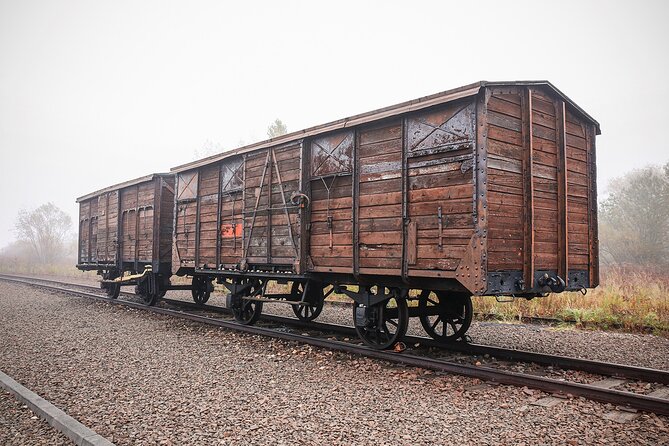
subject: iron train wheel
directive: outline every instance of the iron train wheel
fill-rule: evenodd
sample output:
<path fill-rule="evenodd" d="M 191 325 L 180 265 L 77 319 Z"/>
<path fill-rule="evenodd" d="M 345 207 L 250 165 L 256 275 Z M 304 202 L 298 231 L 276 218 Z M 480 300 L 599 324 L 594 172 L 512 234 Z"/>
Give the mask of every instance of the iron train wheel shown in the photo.
<path fill-rule="evenodd" d="M 198 276 L 194 276 L 192 282 L 192 287 L 191 291 L 194 302 L 200 305 L 205 304 L 209 299 L 211 294 L 207 289 L 207 284 L 206 280 Z"/>
<path fill-rule="evenodd" d="M 157 302 L 160 297 L 160 293 L 159 282 L 154 274 L 150 274 L 142 279 L 141 278 L 139 283 L 135 286 L 135 292 L 142 300 L 147 306 L 154 306 Z"/>
<path fill-rule="evenodd" d="M 260 317 L 262 312 L 263 302 L 254 300 L 245 300 L 242 296 L 238 296 L 233 302 L 232 306 L 230 308 L 236 321 L 244 325 L 252 325 L 256 323 Z M 262 283 L 256 279 L 246 279 L 241 283 L 249 283 L 250 287 L 246 292 L 245 296 L 253 296 L 262 287 Z"/>
<path fill-rule="evenodd" d="M 159 293 L 152 293 L 147 290 L 148 283 L 143 283 L 136 288 L 136 292 L 142 300 L 147 306 L 154 306 L 157 302 L 159 297 Z"/>
<path fill-rule="evenodd" d="M 234 318 L 239 322 L 244 325 L 252 325 L 256 323 L 261 316 L 263 303 L 262 301 L 242 300 L 241 304 L 237 308 L 233 307 L 232 310 Z"/>
<path fill-rule="evenodd" d="M 105 288 L 106 294 L 109 298 L 113 299 L 117 299 L 119 297 L 121 288 L 120 285 L 116 284 L 108 283 Z"/>
<path fill-rule="evenodd" d="M 157 302 L 159 297 L 159 293 L 143 293 L 140 295 L 142 299 L 147 306 L 154 306 Z"/>
<path fill-rule="evenodd" d="M 320 314 L 323 308 L 324 302 L 322 288 L 319 288 L 318 294 L 312 292 L 308 298 L 308 305 L 291 305 L 294 313 L 297 318 L 302 321 L 307 322 L 315 320 Z M 298 301 L 301 299 L 304 289 L 304 285 L 299 282 L 293 282 L 291 289 L 291 294 L 296 297 Z M 312 286 L 316 286 L 314 283 Z"/>
<path fill-rule="evenodd" d="M 354 324 L 357 334 L 366 345 L 376 349 L 385 349 L 389 348 L 402 339 L 406 333 L 409 319 L 407 302 L 405 298 L 401 297 L 394 297 L 375 305 L 371 306 L 367 309 L 368 320 L 363 323 L 359 320 L 358 309 L 363 307 L 354 304 L 353 312 Z"/>
<path fill-rule="evenodd" d="M 448 296 L 447 292 L 431 292 L 428 290 L 423 290 L 419 296 L 419 300 L 420 322 L 427 334 L 434 339 L 441 342 L 451 342 L 464 337 L 471 324 L 473 316 L 473 308 L 471 297 L 462 295 Z M 425 314 L 429 309 L 433 309 L 436 307 L 436 314 Z"/>

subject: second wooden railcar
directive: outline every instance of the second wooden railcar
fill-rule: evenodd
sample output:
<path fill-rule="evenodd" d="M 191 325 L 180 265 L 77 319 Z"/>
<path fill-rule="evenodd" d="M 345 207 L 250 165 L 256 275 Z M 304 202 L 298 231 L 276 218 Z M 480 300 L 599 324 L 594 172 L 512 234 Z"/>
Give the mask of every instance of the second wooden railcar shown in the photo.
<path fill-rule="evenodd" d="M 174 174 L 153 174 L 115 185 L 89 194 L 76 199 L 80 206 L 79 231 L 79 253 L 77 267 L 82 270 L 97 270 L 105 280 L 101 283 L 111 296 L 118 296 L 121 285 L 137 285 L 139 294 L 152 303 L 166 288 L 171 274 L 174 197 Z M 128 281 L 125 272 L 135 277 Z"/>

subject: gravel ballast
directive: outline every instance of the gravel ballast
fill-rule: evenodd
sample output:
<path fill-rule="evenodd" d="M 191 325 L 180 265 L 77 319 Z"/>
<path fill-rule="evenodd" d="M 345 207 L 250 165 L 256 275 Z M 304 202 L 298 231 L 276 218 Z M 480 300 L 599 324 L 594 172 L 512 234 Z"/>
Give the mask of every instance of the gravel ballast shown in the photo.
<path fill-rule="evenodd" d="M 473 343 L 572 357 L 669 370 L 669 339 L 647 334 L 638 334 L 609 331 L 600 331 L 580 330 L 572 327 L 562 328 L 530 324 L 490 322 L 478 322 L 474 321 L 467 333 Z M 325 305 L 317 320 L 319 322 L 352 326 L 352 307 L 345 305 Z M 294 317 L 291 307 L 284 304 L 266 304 L 263 308 L 263 313 Z M 411 318 L 408 334 L 419 336 L 426 336 L 425 332 L 417 318 Z M 225 297 L 216 294 L 208 302 L 213 305 L 225 306 Z M 192 300 L 188 295 L 181 295 L 184 300 Z M 171 293 L 169 297 L 175 297 L 178 293 Z"/>
<path fill-rule="evenodd" d="M 581 399 L 571 399 L 548 409 L 531 404 L 547 395 L 529 389 L 482 385 L 478 380 L 414 369 L 315 348 L 232 332 L 168 317 L 43 291 L 27 286 L 0 282 L 0 369 L 116 444 L 484 444 L 661 444 L 669 442 L 669 419 L 645 413 L 624 425 L 603 418 L 613 407 Z"/>
<path fill-rule="evenodd" d="M 45 421 L 41 419 L 36 415 L 26 406 L 21 403 L 12 395 L 3 389 L 0 389 L 0 444 L 8 446 L 13 445 L 69 445 L 73 444 L 67 437 L 52 427 Z"/>
<path fill-rule="evenodd" d="M 560 327 L 532 324 L 474 321 L 468 332 L 471 341 L 480 344 L 566 356 L 638 366 L 669 370 L 669 338 L 645 334 L 628 333 L 617 331 L 583 330 L 570 326 Z M 338 324 L 352 326 L 352 310 L 350 306 L 326 304 L 321 314 L 318 318 L 318 322 Z M 263 309 L 263 313 L 294 317 L 290 305 L 266 304 Z M 75 283 L 98 286 L 99 282 L 91 274 L 73 278 L 44 277 L 47 279 L 68 281 Z M 417 318 L 411 318 L 408 334 L 418 336 L 426 336 Z M 167 297 L 193 301 L 190 292 L 170 291 Z M 209 301 L 211 305 L 225 306 L 225 297 L 219 293 L 214 293 Z M 131 287 L 123 290 L 131 291 Z"/>

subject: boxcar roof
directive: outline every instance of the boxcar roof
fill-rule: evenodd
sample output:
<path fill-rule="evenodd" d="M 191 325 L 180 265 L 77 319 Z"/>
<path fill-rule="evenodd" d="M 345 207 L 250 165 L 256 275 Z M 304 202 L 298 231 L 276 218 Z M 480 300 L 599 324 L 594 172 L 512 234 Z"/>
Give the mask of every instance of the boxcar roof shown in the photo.
<path fill-rule="evenodd" d="M 299 140 L 306 137 L 350 127 L 393 116 L 476 95 L 483 88 L 490 86 L 542 86 L 551 90 L 569 104 L 583 117 L 595 125 L 597 135 L 601 133 L 599 123 L 547 80 L 543 80 L 537 81 L 506 81 L 494 82 L 482 81 L 412 100 L 327 123 L 255 143 L 171 168 L 171 172 L 180 172 L 200 167 L 232 156 L 246 153 L 255 150 Z"/>
<path fill-rule="evenodd" d="M 111 191 L 123 189 L 123 188 L 146 182 L 150 181 L 159 176 L 165 176 L 174 175 L 171 173 L 154 173 L 145 176 L 130 180 L 107 187 L 85 195 L 80 197 L 76 199 L 77 204 L 78 203 Z"/>

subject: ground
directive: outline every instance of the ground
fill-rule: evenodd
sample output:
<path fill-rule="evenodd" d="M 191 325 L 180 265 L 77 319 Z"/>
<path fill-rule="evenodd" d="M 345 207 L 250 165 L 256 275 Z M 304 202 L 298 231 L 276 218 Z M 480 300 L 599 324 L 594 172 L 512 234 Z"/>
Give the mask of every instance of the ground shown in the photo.
<path fill-rule="evenodd" d="M 415 369 L 299 345 L 242 334 L 167 317 L 39 290 L 28 286 L 0 283 L 0 369 L 116 444 L 412 444 L 616 444 L 653 445 L 669 443 L 669 419 L 645 413 L 632 422 L 621 424 L 602 418 L 612 407 L 581 399 L 572 399 L 548 409 L 531 404 L 545 395 L 531 390 L 505 386 L 481 386 L 478 380 Z"/>

